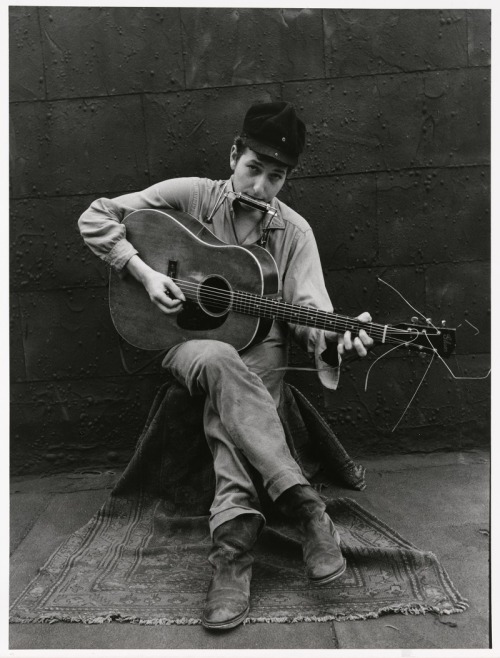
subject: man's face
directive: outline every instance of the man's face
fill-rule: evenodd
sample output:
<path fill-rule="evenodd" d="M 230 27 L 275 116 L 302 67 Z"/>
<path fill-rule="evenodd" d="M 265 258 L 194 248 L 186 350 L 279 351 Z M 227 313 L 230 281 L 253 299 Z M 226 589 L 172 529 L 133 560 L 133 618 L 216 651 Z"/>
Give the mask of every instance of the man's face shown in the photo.
<path fill-rule="evenodd" d="M 233 172 L 233 186 L 235 192 L 243 193 L 257 199 L 269 203 L 279 193 L 286 179 L 287 169 L 286 165 L 269 159 L 263 158 L 258 154 L 247 147 L 238 160 L 236 146 L 233 145 L 230 157 L 230 165 Z"/>

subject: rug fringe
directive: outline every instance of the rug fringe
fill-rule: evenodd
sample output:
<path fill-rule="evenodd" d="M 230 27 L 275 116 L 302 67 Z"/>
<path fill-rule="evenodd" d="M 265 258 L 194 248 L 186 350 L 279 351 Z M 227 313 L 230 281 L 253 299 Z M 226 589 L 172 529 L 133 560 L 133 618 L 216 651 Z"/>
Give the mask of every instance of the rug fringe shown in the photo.
<path fill-rule="evenodd" d="M 405 615 L 419 615 L 429 613 L 441 615 L 447 615 L 464 612 L 469 606 L 465 603 L 461 603 L 453 608 L 442 610 L 435 606 L 426 606 L 419 604 L 414 604 L 406 606 L 390 606 L 366 613 L 342 613 L 322 615 L 303 615 L 267 617 L 249 617 L 242 623 L 246 624 L 265 623 L 295 623 L 359 621 L 369 619 L 374 619 L 390 613 L 397 613 Z M 198 625 L 202 623 L 200 618 L 183 617 L 179 618 L 165 618 L 147 619 L 110 613 L 106 615 L 89 616 L 85 615 L 73 616 L 58 614 L 44 615 L 32 618 L 27 618 L 16 616 L 10 617 L 10 623 L 49 623 L 68 622 L 90 624 L 101 624 L 114 622 L 121 623 L 128 623 L 140 625 Z"/>
<path fill-rule="evenodd" d="M 19 616 L 11 616 L 8 622 L 13 623 L 27 624 L 30 623 L 47 623 L 49 624 L 65 622 L 89 624 L 103 624 L 115 622 L 120 623 L 127 623 L 141 625 L 197 625 L 201 624 L 201 618 L 190 618 L 184 617 L 176 619 L 162 618 L 153 619 L 149 620 L 138 617 L 134 617 L 117 614 L 100 615 L 96 616 L 85 615 L 73 616 L 61 614 L 52 614 L 31 618 L 27 618 Z"/>
<path fill-rule="evenodd" d="M 428 613 L 432 613 L 440 615 L 448 615 L 456 613 L 463 613 L 469 606 L 465 604 L 460 604 L 453 608 L 445 610 L 442 610 L 434 606 L 425 606 L 418 604 L 400 607 L 396 606 L 390 606 L 379 609 L 381 610 L 364 613 L 343 613 L 331 614 L 320 616 L 314 615 L 310 616 L 306 615 L 275 617 L 248 617 L 243 624 L 264 623 L 285 623 L 330 622 L 359 621 L 378 618 L 386 614 L 395 613 L 406 615 L 420 615 Z"/>

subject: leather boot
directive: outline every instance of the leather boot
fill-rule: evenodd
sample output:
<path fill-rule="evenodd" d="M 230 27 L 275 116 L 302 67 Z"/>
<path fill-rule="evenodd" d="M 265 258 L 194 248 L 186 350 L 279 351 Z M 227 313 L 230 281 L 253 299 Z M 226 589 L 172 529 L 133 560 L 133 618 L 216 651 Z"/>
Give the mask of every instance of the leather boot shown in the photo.
<path fill-rule="evenodd" d="M 208 558 L 213 568 L 213 574 L 209 587 L 202 622 L 204 627 L 211 630 L 224 630 L 233 628 L 244 621 L 249 611 L 250 587 L 252 572 L 253 555 L 251 551 L 263 525 L 263 520 L 260 515 L 248 514 L 242 514 L 222 524 L 213 531 L 213 545 Z"/>
<path fill-rule="evenodd" d="M 298 522 L 302 541 L 303 557 L 308 578 L 314 585 L 326 585 L 341 575 L 346 570 L 346 563 L 340 548 L 340 537 L 331 519 L 326 512 L 326 507 L 320 496 L 311 486 L 303 485 L 295 485 L 283 493 L 276 501 L 278 508 L 288 517 Z"/>

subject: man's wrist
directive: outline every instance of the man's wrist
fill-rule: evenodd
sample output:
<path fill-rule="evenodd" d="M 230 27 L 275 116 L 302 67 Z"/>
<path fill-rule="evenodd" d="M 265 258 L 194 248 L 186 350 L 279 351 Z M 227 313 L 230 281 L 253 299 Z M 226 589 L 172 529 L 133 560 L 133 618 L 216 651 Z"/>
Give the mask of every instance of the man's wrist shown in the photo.
<path fill-rule="evenodd" d="M 152 270 L 136 253 L 129 260 L 125 266 L 127 270 L 133 277 L 144 285 L 147 281 L 149 277 Z"/>

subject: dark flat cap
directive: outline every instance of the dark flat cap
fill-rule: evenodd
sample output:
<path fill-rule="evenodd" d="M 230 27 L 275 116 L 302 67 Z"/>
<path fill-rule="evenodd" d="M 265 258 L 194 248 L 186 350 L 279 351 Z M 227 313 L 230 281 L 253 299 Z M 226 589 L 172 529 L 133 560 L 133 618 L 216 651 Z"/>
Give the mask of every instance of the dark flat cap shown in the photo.
<path fill-rule="evenodd" d="M 304 150 L 306 129 L 304 123 L 297 117 L 294 106 L 290 103 L 282 101 L 267 103 L 260 103 L 251 106 L 244 119 L 242 134 L 248 146 L 257 153 L 271 157 L 289 166 L 296 166 L 300 153 Z"/>

